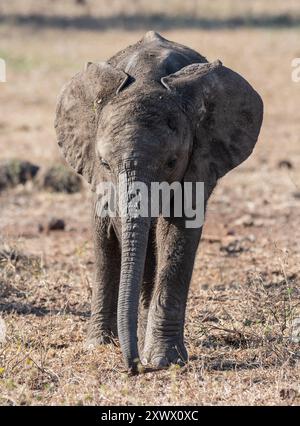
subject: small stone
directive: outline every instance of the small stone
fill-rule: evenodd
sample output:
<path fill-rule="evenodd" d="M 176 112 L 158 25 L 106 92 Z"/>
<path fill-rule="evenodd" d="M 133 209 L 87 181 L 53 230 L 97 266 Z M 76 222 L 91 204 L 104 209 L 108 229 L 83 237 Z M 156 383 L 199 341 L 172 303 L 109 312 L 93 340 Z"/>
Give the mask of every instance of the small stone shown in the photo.
<path fill-rule="evenodd" d="M 293 321 L 292 325 L 292 329 L 291 336 L 290 338 L 291 342 L 300 344 L 300 318 L 295 318 Z"/>
<path fill-rule="evenodd" d="M 244 227 L 249 227 L 254 225 L 254 222 L 252 216 L 248 214 L 245 215 L 237 219 L 237 220 L 233 223 L 238 226 L 241 225 L 246 226 Z"/>
<path fill-rule="evenodd" d="M 293 165 L 290 160 L 282 160 L 278 162 L 278 168 L 283 168 L 292 169 L 293 167 Z"/>
<path fill-rule="evenodd" d="M 300 191 L 295 192 L 293 194 L 294 198 L 299 199 L 300 199 Z"/>
<path fill-rule="evenodd" d="M 44 225 L 40 223 L 38 225 L 38 232 L 41 233 L 44 231 Z"/>
<path fill-rule="evenodd" d="M 63 231 L 65 228 L 65 221 L 63 219 L 51 218 L 48 224 L 48 230 L 51 231 Z"/>
<path fill-rule="evenodd" d="M 244 252 L 249 250 L 245 243 L 246 243 L 246 239 L 244 238 L 237 238 L 231 239 L 225 238 L 220 248 L 220 252 L 224 252 L 229 256 L 235 256 L 239 255 Z M 249 237 L 247 239 L 249 242 Z"/>

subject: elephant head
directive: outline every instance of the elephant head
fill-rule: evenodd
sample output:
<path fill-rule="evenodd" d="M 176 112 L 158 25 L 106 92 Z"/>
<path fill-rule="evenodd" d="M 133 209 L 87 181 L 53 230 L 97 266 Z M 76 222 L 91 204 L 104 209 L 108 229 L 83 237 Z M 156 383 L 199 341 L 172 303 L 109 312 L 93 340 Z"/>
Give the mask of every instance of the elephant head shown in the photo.
<path fill-rule="evenodd" d="M 144 182 L 148 187 L 152 181 L 198 181 L 205 182 L 207 200 L 218 179 L 242 162 L 250 155 L 257 140 L 262 121 L 263 108 L 261 99 L 252 87 L 239 75 L 217 61 L 213 63 L 192 63 L 168 75 L 163 75 L 154 80 L 134 78 L 118 67 L 114 67 L 108 63 L 88 64 L 85 70 L 77 74 L 63 90 L 58 102 L 55 125 L 59 144 L 68 163 L 91 184 L 94 191 L 99 181 L 119 179 L 121 188 L 120 212 L 125 211 L 131 186 L 137 181 Z M 137 368 L 139 361 L 137 341 L 137 317 L 140 287 L 143 275 L 151 217 L 131 217 L 121 214 L 121 243 L 122 255 L 118 310 L 118 334 L 126 365 L 133 370 Z"/>

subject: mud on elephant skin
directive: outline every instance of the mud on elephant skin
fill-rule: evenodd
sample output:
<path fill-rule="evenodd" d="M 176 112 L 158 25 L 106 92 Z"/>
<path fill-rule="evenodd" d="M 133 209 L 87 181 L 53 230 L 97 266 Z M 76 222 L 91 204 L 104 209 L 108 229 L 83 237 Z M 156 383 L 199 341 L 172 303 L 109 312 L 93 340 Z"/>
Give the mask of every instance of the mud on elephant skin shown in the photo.
<path fill-rule="evenodd" d="M 87 344 L 95 345 L 109 342 L 118 335 L 126 367 L 133 372 L 140 371 L 141 361 L 163 368 L 173 363 L 185 363 L 188 356 L 184 344 L 184 327 L 186 303 L 196 252 L 201 236 L 201 228 L 185 228 L 185 217 L 159 217 L 155 220 L 150 217 L 130 217 L 125 213 L 130 191 L 138 180 L 150 188 L 151 182 L 205 182 L 205 206 L 219 178 L 245 160 L 252 152 L 261 128 L 263 113 L 263 103 L 256 91 L 238 74 L 222 65 L 220 61 L 210 62 L 193 50 L 165 39 L 151 30 L 136 44 L 126 48 L 104 63 L 90 63 L 65 86 L 58 100 L 55 124 L 59 146 L 68 163 L 89 182 L 95 194 L 92 212 L 96 262 L 96 270 L 92 301 L 92 310 Z M 115 217 L 99 217 L 96 210 L 97 198 L 96 187 L 102 181 L 120 183 L 122 198 L 119 202 L 119 215 Z"/>

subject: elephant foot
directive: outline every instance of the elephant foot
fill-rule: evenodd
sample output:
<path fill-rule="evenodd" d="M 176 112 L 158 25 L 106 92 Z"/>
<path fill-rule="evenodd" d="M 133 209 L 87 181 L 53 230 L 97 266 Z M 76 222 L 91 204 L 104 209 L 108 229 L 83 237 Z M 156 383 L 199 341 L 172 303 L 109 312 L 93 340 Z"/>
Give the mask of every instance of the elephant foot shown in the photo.
<path fill-rule="evenodd" d="M 144 354 L 143 361 L 147 364 L 149 364 L 154 367 L 160 369 L 166 368 L 173 364 L 181 366 L 184 366 L 188 360 L 188 354 L 186 349 L 183 343 L 178 344 L 173 344 L 166 347 L 162 346 L 158 344 L 152 346 L 153 350 L 149 350 Z"/>
<path fill-rule="evenodd" d="M 95 334 L 96 333 L 90 334 L 88 334 L 88 336 L 84 344 L 84 348 L 88 350 L 92 350 L 98 347 L 99 346 L 110 344 L 116 344 L 115 339 L 116 341 L 116 336 L 113 332 L 109 331 L 102 331 Z"/>

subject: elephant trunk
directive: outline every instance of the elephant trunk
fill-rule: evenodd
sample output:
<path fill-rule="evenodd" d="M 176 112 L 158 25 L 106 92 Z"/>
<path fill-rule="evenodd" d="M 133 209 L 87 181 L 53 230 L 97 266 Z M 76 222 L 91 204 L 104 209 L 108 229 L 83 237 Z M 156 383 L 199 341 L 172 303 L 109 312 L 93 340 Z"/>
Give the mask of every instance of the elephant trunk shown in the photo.
<path fill-rule="evenodd" d="M 143 277 L 150 225 L 151 221 L 150 217 L 135 217 L 128 213 L 128 202 L 132 193 L 132 188 L 137 181 L 140 181 L 136 175 L 128 176 L 126 173 L 120 174 L 119 189 L 120 212 L 122 227 L 122 234 L 121 238 L 122 244 L 122 252 L 121 271 L 118 304 L 118 334 L 125 363 L 129 370 L 133 373 L 137 373 L 141 365 L 139 359 L 137 339 L 138 305 L 139 303 L 140 290 Z M 149 188 L 149 179 L 141 181 Z"/>

